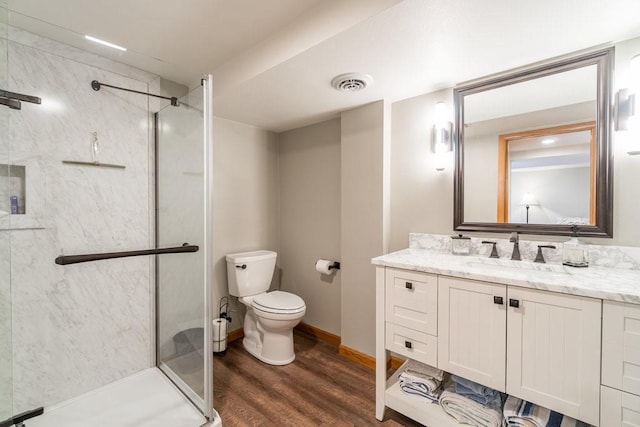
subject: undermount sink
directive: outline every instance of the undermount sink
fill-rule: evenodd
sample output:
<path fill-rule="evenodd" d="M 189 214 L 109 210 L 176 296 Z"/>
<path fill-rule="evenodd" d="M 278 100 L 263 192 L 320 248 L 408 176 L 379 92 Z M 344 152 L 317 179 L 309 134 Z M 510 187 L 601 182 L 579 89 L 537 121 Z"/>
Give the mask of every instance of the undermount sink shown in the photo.
<path fill-rule="evenodd" d="M 495 271 L 510 271 L 514 272 L 518 271 L 527 272 L 540 272 L 557 273 L 570 275 L 571 271 L 566 267 L 562 265 L 541 263 L 536 263 L 529 261 L 513 261 L 509 259 L 481 258 L 466 261 L 466 265 L 473 268 L 478 268 Z"/>

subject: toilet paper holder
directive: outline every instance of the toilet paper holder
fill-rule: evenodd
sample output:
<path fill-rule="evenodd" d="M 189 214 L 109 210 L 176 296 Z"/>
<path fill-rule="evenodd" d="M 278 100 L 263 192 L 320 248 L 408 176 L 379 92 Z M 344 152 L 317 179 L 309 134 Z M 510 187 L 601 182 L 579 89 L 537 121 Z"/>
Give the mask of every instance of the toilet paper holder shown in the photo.
<path fill-rule="evenodd" d="M 315 270 L 322 274 L 329 275 L 333 274 L 335 270 L 341 269 L 340 262 L 327 259 L 318 259 L 315 264 Z"/>

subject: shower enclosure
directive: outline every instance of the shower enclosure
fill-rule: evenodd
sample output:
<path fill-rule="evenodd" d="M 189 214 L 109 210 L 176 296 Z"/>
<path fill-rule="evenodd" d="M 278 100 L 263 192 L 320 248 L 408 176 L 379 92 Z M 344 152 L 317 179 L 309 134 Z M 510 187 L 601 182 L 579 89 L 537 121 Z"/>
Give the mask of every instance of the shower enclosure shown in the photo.
<path fill-rule="evenodd" d="M 17 414 L 44 407 L 44 415 L 27 420 L 26 426 L 118 426 L 173 425 L 197 425 L 220 423 L 212 407 L 213 395 L 211 345 L 211 207 L 212 81 L 209 75 L 174 105 L 153 96 L 162 92 L 163 80 L 157 75 L 123 63 L 136 53 L 114 55 L 108 48 L 94 48 L 82 36 L 11 11 L 5 0 L 0 0 L 0 425 L 13 425 Z M 99 260 L 70 263 L 87 254 Z M 164 420 L 160 425 L 150 420 L 155 416 Z M 106 84 L 96 91 L 94 80 Z"/>

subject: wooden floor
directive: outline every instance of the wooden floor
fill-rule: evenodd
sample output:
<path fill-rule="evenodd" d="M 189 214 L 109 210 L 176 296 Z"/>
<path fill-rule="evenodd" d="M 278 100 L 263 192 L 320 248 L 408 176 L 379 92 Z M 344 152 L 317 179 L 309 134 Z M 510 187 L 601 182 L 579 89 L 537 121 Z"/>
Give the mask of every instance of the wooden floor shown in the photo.
<path fill-rule="evenodd" d="M 336 348 L 301 332 L 295 331 L 294 336 L 296 359 L 293 363 L 283 366 L 273 366 L 262 363 L 245 351 L 240 340 L 231 343 L 224 356 L 214 358 L 214 406 L 220 415 L 224 427 L 241 426 L 417 426 L 421 425 L 388 408 L 385 413 L 385 419 L 382 423 L 375 419 L 375 378 L 374 371 L 338 355 Z"/>

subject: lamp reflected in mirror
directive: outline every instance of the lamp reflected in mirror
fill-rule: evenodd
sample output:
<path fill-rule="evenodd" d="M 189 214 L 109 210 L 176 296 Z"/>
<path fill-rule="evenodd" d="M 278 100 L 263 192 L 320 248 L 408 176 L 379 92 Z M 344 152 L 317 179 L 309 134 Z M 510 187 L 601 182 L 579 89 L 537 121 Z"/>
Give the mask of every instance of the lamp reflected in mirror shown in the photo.
<path fill-rule="evenodd" d="M 531 192 L 526 192 L 523 196 L 520 202 L 520 205 L 525 206 L 526 210 L 526 224 L 530 223 L 529 222 L 529 210 L 531 206 L 537 206 L 540 204 Z"/>

